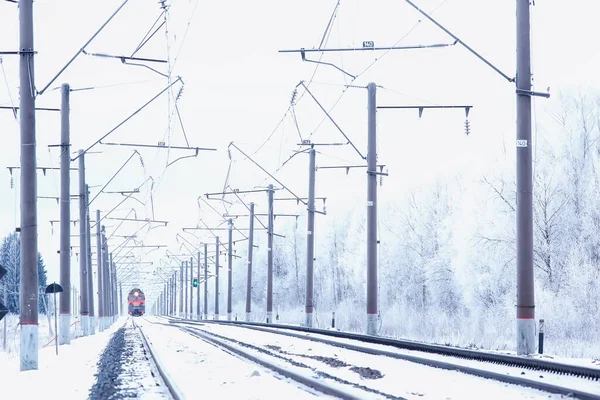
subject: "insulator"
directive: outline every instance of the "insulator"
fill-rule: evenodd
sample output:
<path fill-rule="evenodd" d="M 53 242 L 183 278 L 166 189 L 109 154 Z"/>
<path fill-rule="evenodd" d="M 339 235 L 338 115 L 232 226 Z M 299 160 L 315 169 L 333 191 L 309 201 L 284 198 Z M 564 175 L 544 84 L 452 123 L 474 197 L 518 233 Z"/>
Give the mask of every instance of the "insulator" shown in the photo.
<path fill-rule="evenodd" d="M 140 153 L 138 153 L 139 159 L 142 167 L 145 168 L 145 164 L 143 159 Z"/>
<path fill-rule="evenodd" d="M 468 119 L 466 119 L 465 122 L 465 131 L 466 135 L 469 135 L 470 133 L 470 123 Z"/>
<path fill-rule="evenodd" d="M 11 175 L 10 180 L 10 188 L 13 189 L 14 187 L 14 179 Z"/>

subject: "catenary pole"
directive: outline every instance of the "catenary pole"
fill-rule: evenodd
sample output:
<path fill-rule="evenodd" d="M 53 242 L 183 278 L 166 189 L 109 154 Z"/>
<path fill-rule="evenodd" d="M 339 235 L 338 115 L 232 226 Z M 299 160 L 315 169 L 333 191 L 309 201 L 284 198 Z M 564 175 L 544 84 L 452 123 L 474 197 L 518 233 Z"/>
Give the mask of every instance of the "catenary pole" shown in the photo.
<path fill-rule="evenodd" d="M 87 232 L 85 224 L 80 222 L 79 227 L 80 255 L 79 259 L 80 267 L 80 281 L 81 299 L 80 310 L 82 331 L 84 336 L 88 336 L 90 333 L 89 308 L 89 302 L 88 297 L 92 295 L 87 284 L 89 271 L 87 267 L 87 258 L 85 257 L 87 246 Z M 80 157 L 78 162 L 79 174 L 79 221 L 85 221 L 87 214 L 86 189 L 85 178 L 85 155 L 82 150 L 79 150 Z"/>
<path fill-rule="evenodd" d="M 216 262 L 215 271 L 215 319 L 218 320 L 219 318 L 219 259 L 220 245 L 219 238 L 217 235 L 216 240 L 216 253 L 215 258 Z"/>
<path fill-rule="evenodd" d="M 314 309 L 313 298 L 313 278 L 314 274 L 313 270 L 314 266 L 314 225 L 315 217 L 314 213 L 315 205 L 315 194 L 316 152 L 314 148 L 311 148 L 309 155 L 309 179 L 307 217 L 307 266 L 305 311 L 306 315 L 305 322 L 307 327 L 313 327 L 313 313 Z"/>
<path fill-rule="evenodd" d="M 102 291 L 103 313 L 103 325 L 104 329 L 108 329 L 107 319 L 109 312 L 109 304 L 107 295 L 108 289 L 108 265 L 109 259 L 107 242 L 105 233 L 107 228 L 103 225 L 101 227 L 102 249 Z"/>
<path fill-rule="evenodd" d="M 184 296 L 183 298 L 184 293 L 183 272 L 184 267 L 184 263 L 182 260 L 180 270 L 180 286 L 179 293 L 180 297 L 179 302 L 179 316 L 183 318 L 184 316 L 184 308 L 183 310 L 184 304 Z"/>
<path fill-rule="evenodd" d="M 35 100 L 33 14 L 33 0 L 19 0 L 20 100 L 21 187 L 20 206 L 20 219 L 21 223 L 20 238 L 21 243 L 20 252 L 20 331 L 20 371 L 38 370 L 39 353 L 38 338 L 38 261 L 37 200 Z"/>
<path fill-rule="evenodd" d="M 227 301 L 227 317 L 228 321 L 232 321 L 232 285 L 233 287 L 232 278 L 232 264 L 233 256 L 232 258 L 233 246 L 232 234 L 233 232 L 233 222 L 231 218 L 228 221 L 228 278 Z"/>
<path fill-rule="evenodd" d="M 517 166 L 517 330 L 517 354 L 522 355 L 535 353 L 535 324 L 534 291 L 533 252 L 533 208 L 532 201 L 533 179 L 532 175 L 531 110 L 531 72 L 530 13 L 530 0 L 517 0 L 516 16 L 517 20 L 517 72 L 516 76 L 517 96 L 517 146 L 516 150 Z"/>
<path fill-rule="evenodd" d="M 190 294 L 189 302 L 190 306 L 189 315 L 189 319 L 193 319 L 193 277 L 194 273 L 193 264 L 193 257 L 190 257 L 190 278 L 189 282 Z"/>
<path fill-rule="evenodd" d="M 103 298 L 102 294 L 103 290 L 102 280 L 103 270 L 102 266 L 103 262 L 102 235 L 100 223 L 96 223 L 96 229 L 97 249 L 96 253 L 97 257 L 97 269 L 98 291 L 98 327 L 100 332 L 104 331 L 103 321 L 104 313 L 104 307 Z M 100 221 L 100 210 L 96 210 L 96 221 Z"/>
<path fill-rule="evenodd" d="M 189 314 L 188 313 L 188 263 L 186 259 L 185 264 L 185 275 L 183 283 L 185 292 L 184 303 L 184 318 L 188 318 Z"/>
<path fill-rule="evenodd" d="M 252 290 L 252 267 L 253 245 L 254 223 L 254 204 L 252 201 L 249 206 L 250 218 L 249 230 L 248 251 L 247 270 L 246 305 L 246 321 L 251 321 L 251 312 Z"/>
<path fill-rule="evenodd" d="M 197 261 L 198 271 L 197 278 L 198 282 L 197 291 L 197 305 L 196 309 L 197 309 L 196 319 L 200 321 L 202 315 L 201 310 L 201 300 L 200 292 L 201 288 L 200 284 L 201 270 L 201 254 L 198 250 L 197 257 Z"/>
<path fill-rule="evenodd" d="M 272 183 L 268 187 L 268 235 L 267 254 L 268 258 L 267 269 L 267 323 L 272 323 L 273 294 L 273 196 L 274 192 Z"/>
<path fill-rule="evenodd" d="M 94 335 L 96 330 L 97 320 L 95 313 L 94 287 L 93 280 L 92 253 L 92 242 L 89 204 L 89 185 L 86 184 L 85 196 L 86 212 L 86 250 L 87 248 L 86 257 L 86 270 L 90 272 L 87 274 L 88 290 L 88 302 L 90 335 Z"/>
<path fill-rule="evenodd" d="M 60 171 L 61 178 L 60 184 L 60 284 L 64 290 L 60 295 L 59 314 L 60 312 L 60 325 L 59 344 L 70 344 L 71 304 L 71 294 L 69 289 L 71 284 L 70 223 L 70 123 L 69 119 L 70 105 L 70 86 L 64 83 L 61 87 L 61 138 Z M 79 222 L 85 225 L 85 220 Z M 80 255 L 85 258 L 86 253 Z"/>
<path fill-rule="evenodd" d="M 204 319 L 208 319 L 208 244 L 205 243 L 204 246 Z"/>
<path fill-rule="evenodd" d="M 377 281 L 378 277 L 377 266 L 377 174 L 377 153 L 376 146 L 377 142 L 376 133 L 376 84 L 372 82 L 367 85 L 368 93 L 368 141 L 367 164 L 367 184 L 368 188 L 367 197 L 367 334 L 372 335 L 378 335 L 378 285 Z"/>

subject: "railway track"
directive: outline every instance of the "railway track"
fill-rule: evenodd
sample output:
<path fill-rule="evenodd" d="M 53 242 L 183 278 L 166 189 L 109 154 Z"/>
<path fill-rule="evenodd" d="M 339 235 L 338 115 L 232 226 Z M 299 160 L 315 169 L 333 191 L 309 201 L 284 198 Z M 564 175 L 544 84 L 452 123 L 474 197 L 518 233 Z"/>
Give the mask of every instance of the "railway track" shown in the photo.
<path fill-rule="evenodd" d="M 490 365 L 494 365 L 548 372 L 557 376 L 570 376 L 593 381 L 594 385 L 586 385 L 596 387 L 595 383 L 600 377 L 600 369 L 590 368 L 566 364 L 553 363 L 545 360 L 534 359 L 426 344 L 422 343 L 363 335 L 344 332 L 308 328 L 296 326 L 224 321 L 191 321 L 178 318 L 166 317 L 170 324 L 178 326 L 186 325 L 200 327 L 205 324 L 226 325 L 297 338 L 364 353 L 400 359 L 433 367 L 462 372 L 481 377 L 532 388 L 552 393 L 581 399 L 600 400 L 600 390 L 575 388 L 571 386 L 581 386 L 568 383 L 558 385 L 544 382 L 549 377 L 540 375 L 530 378 L 519 377 L 519 370 L 510 371 L 513 375 L 490 370 Z M 460 364 L 462 360 L 475 360 L 481 362 L 481 368 L 476 368 L 471 365 Z M 415 352 L 436 354 L 432 356 L 400 353 L 396 349 L 408 350 Z M 367 347 L 365 343 L 379 345 Z M 453 357 L 455 362 L 451 362 Z"/>
<path fill-rule="evenodd" d="M 142 329 L 139 325 L 135 323 L 135 319 L 131 318 L 133 327 L 138 331 L 139 335 L 142 339 L 144 358 L 151 363 L 158 373 L 163 384 L 168 390 L 170 398 L 174 400 L 184 400 L 185 398 L 176 385 L 174 380 L 160 361 L 152 345 L 151 341 L 147 338 Z M 154 373 L 152 373 L 153 377 Z"/>

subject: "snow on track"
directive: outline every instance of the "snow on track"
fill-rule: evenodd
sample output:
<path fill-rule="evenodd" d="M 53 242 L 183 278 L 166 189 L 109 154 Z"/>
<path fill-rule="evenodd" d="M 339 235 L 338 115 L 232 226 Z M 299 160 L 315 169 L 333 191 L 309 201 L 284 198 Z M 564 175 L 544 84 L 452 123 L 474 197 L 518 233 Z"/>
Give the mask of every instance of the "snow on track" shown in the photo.
<path fill-rule="evenodd" d="M 544 371 L 537 371 L 525 368 L 490 363 L 432 353 L 422 352 L 414 350 L 401 349 L 392 346 L 367 343 L 362 343 L 356 340 L 333 337 L 315 333 L 293 332 L 295 334 L 309 338 L 322 339 L 343 344 L 357 345 L 398 354 L 412 356 L 454 364 L 493 372 L 532 380 L 554 385 L 566 387 L 593 394 L 600 395 L 600 385 L 598 381 L 575 376 L 565 375 Z M 204 325 L 216 333 L 227 332 L 228 325 L 210 324 Z M 288 330 L 268 327 L 260 327 L 260 329 L 267 329 L 285 334 L 290 333 Z M 233 325 L 239 329 L 245 329 L 240 325 Z M 252 329 L 253 332 L 260 333 L 259 331 Z M 291 341 L 295 339 L 290 337 Z"/>
<path fill-rule="evenodd" d="M 392 358 L 368 354 L 311 341 L 233 326 L 208 323 L 193 326 L 206 332 L 218 334 L 245 343 L 260 347 L 266 350 L 333 375 L 345 380 L 355 382 L 373 389 L 411 399 L 444 398 L 477 399 L 493 397 L 498 398 L 525 399 L 558 399 L 562 397 L 537 390 L 481 378 L 459 372 L 439 369 Z"/>
<path fill-rule="evenodd" d="M 283 377 L 255 364 L 249 362 L 180 330 L 176 327 L 172 327 L 156 324 L 160 321 L 152 317 L 136 318 L 136 324 L 141 327 L 143 331 L 164 367 L 173 379 L 185 398 L 190 399 L 202 398 L 204 394 L 210 394 L 209 398 L 236 399 L 236 400 L 253 399 L 267 400 L 321 398 L 326 399 L 331 398 Z"/>
<path fill-rule="evenodd" d="M 135 327 L 132 320 L 128 320 L 126 324 L 113 334 L 100 358 L 96 382 L 91 390 L 90 400 L 117 399 L 133 399 L 140 398 L 149 400 L 154 399 L 166 399 L 171 398 L 168 388 L 160 377 L 150 356 L 147 352 L 140 333 Z"/>

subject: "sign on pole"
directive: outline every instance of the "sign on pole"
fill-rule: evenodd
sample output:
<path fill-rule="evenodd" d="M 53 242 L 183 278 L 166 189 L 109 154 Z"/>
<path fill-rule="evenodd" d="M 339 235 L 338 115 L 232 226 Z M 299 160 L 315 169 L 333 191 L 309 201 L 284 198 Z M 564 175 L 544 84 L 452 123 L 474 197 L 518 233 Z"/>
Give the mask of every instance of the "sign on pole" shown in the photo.
<path fill-rule="evenodd" d="M 58 341 L 57 318 L 57 308 L 56 293 L 60 293 L 63 292 L 63 288 L 58 284 L 56 283 L 52 283 L 46 287 L 45 292 L 47 294 L 53 293 L 54 295 L 54 303 L 55 325 L 55 337 L 56 355 L 58 355 Z"/>
<path fill-rule="evenodd" d="M 193 280 L 193 287 L 198 287 L 198 280 L 199 279 L 195 278 Z"/>

